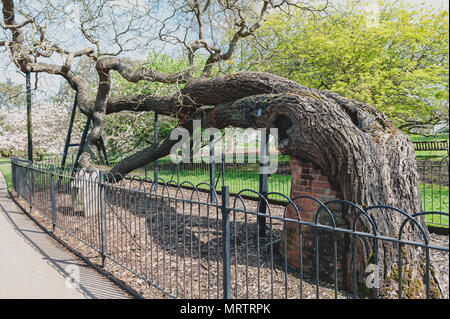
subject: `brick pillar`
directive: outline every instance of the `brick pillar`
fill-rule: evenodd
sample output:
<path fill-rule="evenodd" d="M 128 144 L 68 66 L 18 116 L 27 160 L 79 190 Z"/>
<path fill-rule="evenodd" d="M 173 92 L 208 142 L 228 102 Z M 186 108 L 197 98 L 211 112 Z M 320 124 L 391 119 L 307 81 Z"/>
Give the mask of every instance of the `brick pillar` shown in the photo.
<path fill-rule="evenodd" d="M 318 199 L 324 203 L 331 200 L 340 198 L 339 192 L 336 186 L 332 184 L 319 168 L 310 163 L 304 162 L 291 157 L 291 167 L 292 181 L 290 198 L 293 199 L 298 196 L 308 195 Z M 284 236 L 286 236 L 287 258 L 289 265 L 298 269 L 300 265 L 299 250 L 300 252 L 299 237 L 299 224 L 290 222 L 286 224 L 283 234 L 283 239 L 280 248 L 281 255 L 284 257 Z M 319 267 L 321 279 L 325 277 L 332 278 L 334 269 L 333 246 L 332 235 L 328 232 L 320 232 L 319 243 Z M 315 273 L 315 231 L 312 227 L 306 226 L 302 226 L 303 274 L 307 277 L 313 277 Z M 297 207 L 302 221 L 314 223 L 317 210 L 321 206 L 311 199 L 305 198 L 294 201 Z M 297 211 L 290 205 L 286 212 L 286 218 L 298 220 Z M 320 224 L 332 225 L 330 219 L 325 211 L 321 211 Z M 345 222 L 340 213 L 332 215 L 336 218 L 337 227 L 343 226 Z M 342 255 L 342 243 L 339 243 L 338 252 Z M 342 268 L 342 257 L 340 261 L 338 258 L 338 267 Z M 333 213 L 340 212 L 337 208 Z"/>

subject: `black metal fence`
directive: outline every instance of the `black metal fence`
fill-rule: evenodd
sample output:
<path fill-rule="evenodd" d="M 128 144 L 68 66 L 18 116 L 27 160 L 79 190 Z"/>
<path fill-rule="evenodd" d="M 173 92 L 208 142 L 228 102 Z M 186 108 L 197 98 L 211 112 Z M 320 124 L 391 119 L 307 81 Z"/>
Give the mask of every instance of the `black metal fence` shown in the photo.
<path fill-rule="evenodd" d="M 417 162 L 419 174 L 421 196 L 422 198 L 422 204 L 424 211 L 440 211 L 449 212 L 449 165 L 448 156 L 444 157 L 434 157 L 418 158 Z M 449 223 L 448 218 L 436 215 L 428 218 L 428 223 L 429 225 L 449 227 Z"/>
<path fill-rule="evenodd" d="M 430 141 L 415 141 L 413 142 L 415 150 L 418 151 L 447 151 L 447 153 L 449 149 L 448 146 L 448 140 L 434 140 Z"/>
<path fill-rule="evenodd" d="M 411 214 L 387 206 L 362 207 L 346 201 L 334 201 L 325 203 L 308 196 L 291 199 L 279 193 L 270 193 L 265 197 L 251 189 L 242 189 L 234 196 L 230 196 L 229 186 L 222 186 L 219 193 L 209 184 L 159 180 L 159 185 L 148 178 L 126 176 L 118 182 L 107 181 L 102 172 L 79 170 L 73 173 L 69 168 L 63 170 L 51 164 L 38 164 L 11 158 L 13 190 L 52 224 L 91 248 L 102 257 L 102 263 L 112 262 L 129 271 L 170 296 L 186 298 L 299 298 L 420 297 L 437 297 L 435 282 L 430 276 L 432 256 L 438 255 L 448 261 L 449 247 L 434 244 L 420 219 L 424 215 L 449 217 L 447 213 L 435 212 Z M 370 214 L 375 213 L 402 214 L 404 224 L 392 234 L 381 234 Z M 419 273 L 423 273 L 423 285 L 415 283 L 414 297 L 407 288 L 408 274 L 403 261 L 409 250 L 415 253 Z M 312 219 L 303 219 L 304 201 L 315 203 L 315 213 Z M 353 224 L 340 225 L 337 211 L 352 212 Z M 283 197 L 290 204 L 286 206 L 271 205 L 267 200 L 275 195 Z M 369 269 L 386 266 L 387 250 L 392 254 L 390 268 L 379 273 Z M 406 228 L 417 233 L 414 240 L 402 239 Z M 394 291 L 387 294 L 383 288 L 390 281 L 395 280 Z M 247 201 L 242 195 L 252 193 L 258 200 Z M 361 230 L 356 224 L 363 219 L 369 227 Z M 207 186 L 210 192 L 199 192 L 199 186 Z M 362 250 L 361 241 L 369 245 Z M 388 278 L 385 274 L 396 273 Z"/>

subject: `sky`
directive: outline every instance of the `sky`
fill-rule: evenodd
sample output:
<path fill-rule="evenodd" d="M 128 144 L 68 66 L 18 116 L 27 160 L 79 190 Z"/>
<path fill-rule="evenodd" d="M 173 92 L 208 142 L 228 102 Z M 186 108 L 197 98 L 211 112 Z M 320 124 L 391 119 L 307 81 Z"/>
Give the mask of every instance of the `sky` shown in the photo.
<path fill-rule="evenodd" d="M 4 82 L 7 78 L 11 79 L 14 83 L 25 83 L 24 75 L 19 72 L 15 66 L 11 64 L 7 57 L 5 51 L 0 49 L 0 82 Z M 61 81 L 64 81 L 60 78 L 55 76 L 45 75 L 41 75 L 40 78 L 41 87 L 44 86 L 43 91 L 49 92 L 49 95 L 53 95 L 59 89 Z M 431 6 L 437 8 L 444 8 L 448 9 L 449 5 L 448 0 L 405 0 L 403 1 L 412 5 L 423 5 L 427 7 Z M 379 0 L 365 0 L 371 4 L 377 4 Z M 119 3 L 130 1 L 131 0 L 113 0 Z M 142 0 L 132 0 L 134 4 Z M 9 66 L 5 68 L 2 64 L 9 64 Z M 0 40 L 3 38 L 0 34 Z M 389 1 L 396 1 L 394 0 L 386 0 Z"/>

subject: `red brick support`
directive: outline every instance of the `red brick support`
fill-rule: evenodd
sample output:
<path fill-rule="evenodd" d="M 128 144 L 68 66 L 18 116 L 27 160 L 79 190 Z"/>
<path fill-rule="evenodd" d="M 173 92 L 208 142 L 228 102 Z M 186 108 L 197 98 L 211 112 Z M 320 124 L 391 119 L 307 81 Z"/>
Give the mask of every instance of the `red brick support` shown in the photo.
<path fill-rule="evenodd" d="M 340 198 L 336 187 L 331 184 L 327 176 L 324 175 L 319 168 L 315 167 L 312 163 L 306 163 L 291 157 L 291 164 L 292 184 L 290 197 L 293 198 L 304 195 L 308 195 L 318 199 L 324 202 Z M 301 219 L 307 221 L 314 221 L 316 212 L 319 205 L 313 201 L 307 200 L 297 202 L 301 205 Z M 294 214 L 295 214 L 295 209 L 289 209 L 290 214 Z M 294 215 L 290 217 L 295 217 Z"/>
<path fill-rule="evenodd" d="M 330 182 L 327 176 L 324 175 L 321 170 L 310 163 L 303 162 L 295 158 L 291 158 L 291 164 L 292 184 L 290 197 L 293 199 L 299 196 L 308 195 L 317 199 L 324 203 L 328 201 L 341 198 L 337 187 Z M 286 236 L 286 246 L 287 258 L 289 265 L 298 269 L 300 265 L 299 223 L 286 223 L 280 248 L 281 255 L 284 256 L 284 236 Z M 303 262 L 303 272 L 307 278 L 315 275 L 315 231 L 312 227 L 306 226 L 302 226 L 301 230 L 302 238 Z M 320 258 L 319 263 L 320 275 L 324 277 L 332 278 L 334 268 L 333 247 L 332 236 L 329 231 L 321 234 L 319 248 Z M 308 198 L 303 198 L 294 201 L 299 210 L 300 220 L 314 223 L 317 211 L 320 206 L 318 202 Z M 299 220 L 295 208 L 290 205 L 286 211 L 286 217 L 292 219 Z M 324 210 L 321 213 L 320 223 L 331 225 L 331 221 Z M 344 226 L 345 222 L 340 214 L 333 214 L 338 228 Z M 338 260 L 338 268 L 342 269 L 342 255 Z M 339 245 L 338 249 L 342 254 L 342 250 L 343 241 Z"/>

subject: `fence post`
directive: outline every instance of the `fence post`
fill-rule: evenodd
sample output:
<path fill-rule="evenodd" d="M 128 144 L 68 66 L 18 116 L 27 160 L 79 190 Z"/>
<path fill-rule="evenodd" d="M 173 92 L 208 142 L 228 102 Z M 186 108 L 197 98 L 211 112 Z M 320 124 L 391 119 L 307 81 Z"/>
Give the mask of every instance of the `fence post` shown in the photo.
<path fill-rule="evenodd" d="M 102 235 L 101 241 L 102 267 L 106 266 L 105 265 L 106 255 L 106 215 L 105 194 L 105 186 L 104 182 L 105 182 L 104 172 L 100 171 L 98 190 L 99 190 L 100 209 L 101 221 L 101 237 Z"/>
<path fill-rule="evenodd" d="M 222 153 L 222 163 L 221 161 L 222 167 L 222 185 L 225 185 L 225 155 L 226 154 Z"/>
<path fill-rule="evenodd" d="M 26 72 L 26 91 L 27 113 L 27 131 L 28 153 L 28 159 L 29 161 L 33 161 L 33 153 L 32 132 L 32 126 L 31 105 L 31 85 L 30 72 Z"/>
<path fill-rule="evenodd" d="M 154 119 L 154 142 L 156 145 L 159 141 L 159 137 L 158 118 L 158 113 L 155 112 Z M 155 191 L 157 191 L 158 181 L 158 160 L 155 160 L 154 163 L 154 175 Z"/>
<path fill-rule="evenodd" d="M 230 276 L 231 268 L 230 263 L 231 265 L 230 258 L 231 254 L 230 249 L 230 231 L 229 208 L 229 186 L 222 186 L 222 220 L 223 258 L 223 299 L 231 299 L 231 280 Z"/>
<path fill-rule="evenodd" d="M 211 134 L 210 137 L 210 186 L 211 188 L 210 193 L 210 197 L 211 203 L 215 203 L 216 202 L 215 193 L 215 177 L 216 173 L 215 166 L 215 148 L 214 135 Z"/>
<path fill-rule="evenodd" d="M 16 185 L 16 173 L 15 158 L 13 157 L 11 157 L 10 161 L 11 167 L 11 171 L 12 185 L 12 189 L 17 192 Z"/>
<path fill-rule="evenodd" d="M 178 152 L 177 150 L 176 157 L 176 166 L 177 180 L 177 184 L 181 183 L 180 182 L 179 175 L 180 164 Z"/>
<path fill-rule="evenodd" d="M 29 184 L 29 196 L 28 200 L 29 202 L 30 212 L 31 214 L 32 206 L 33 188 L 34 178 L 32 163 L 31 161 L 28 161 L 28 166 Z"/>
<path fill-rule="evenodd" d="M 55 193 L 55 189 L 54 170 L 54 165 L 52 164 L 50 165 L 51 173 L 51 201 L 52 219 L 52 225 L 53 231 L 55 230 L 56 220 L 56 212 Z"/>

